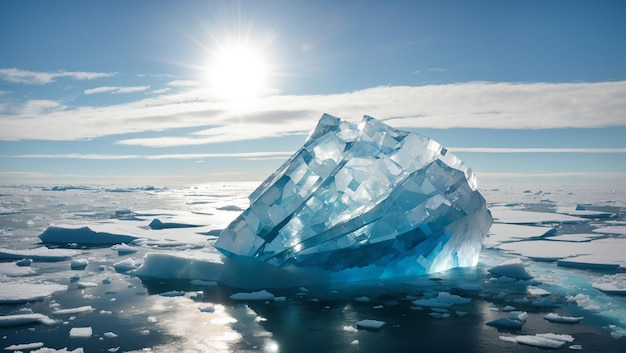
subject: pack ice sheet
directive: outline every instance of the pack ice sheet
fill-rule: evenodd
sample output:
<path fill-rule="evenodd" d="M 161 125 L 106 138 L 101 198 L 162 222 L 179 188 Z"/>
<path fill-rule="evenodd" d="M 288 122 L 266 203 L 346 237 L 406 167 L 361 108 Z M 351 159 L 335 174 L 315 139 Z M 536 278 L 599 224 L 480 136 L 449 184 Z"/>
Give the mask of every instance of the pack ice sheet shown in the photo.
<path fill-rule="evenodd" d="M 235 259 L 253 260 L 284 268 L 294 267 L 320 270 L 337 280 L 362 280 L 426 274 L 459 267 L 476 265 L 483 240 L 493 221 L 481 194 L 477 191 L 474 172 L 459 159 L 433 140 L 415 133 L 395 129 L 367 115 L 356 125 L 325 114 L 302 147 L 250 195 L 250 207 L 223 230 L 215 245 L 224 254 Z"/>

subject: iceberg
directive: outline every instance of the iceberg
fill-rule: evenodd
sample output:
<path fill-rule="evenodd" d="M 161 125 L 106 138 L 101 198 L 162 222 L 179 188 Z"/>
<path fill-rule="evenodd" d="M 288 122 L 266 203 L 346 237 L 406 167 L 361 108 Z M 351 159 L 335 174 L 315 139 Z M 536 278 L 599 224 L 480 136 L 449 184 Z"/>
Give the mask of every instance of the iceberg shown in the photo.
<path fill-rule="evenodd" d="M 284 269 L 305 269 L 334 281 L 357 281 L 421 275 L 459 267 L 476 266 L 483 240 L 493 221 L 484 199 L 477 189 L 475 174 L 466 164 L 435 141 L 419 134 L 393 128 L 374 118 L 365 115 L 358 126 L 325 113 L 301 148 L 249 195 L 250 206 L 224 229 L 214 246 L 231 261 L 269 265 Z"/>

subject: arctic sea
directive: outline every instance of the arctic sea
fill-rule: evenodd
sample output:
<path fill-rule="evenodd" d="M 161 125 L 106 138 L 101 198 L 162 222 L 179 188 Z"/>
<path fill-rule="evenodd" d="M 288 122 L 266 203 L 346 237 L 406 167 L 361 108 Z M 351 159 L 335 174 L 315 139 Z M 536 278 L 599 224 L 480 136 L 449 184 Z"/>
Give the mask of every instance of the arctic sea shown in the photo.
<path fill-rule="evenodd" d="M 249 289 L 229 287 L 215 282 L 222 267 L 220 256 L 212 246 L 221 230 L 249 205 L 247 197 L 258 183 L 216 183 L 182 187 L 64 185 L 51 187 L 28 185 L 0 187 L 0 347 L 6 351 L 39 352 L 454 352 L 539 352 L 549 348 L 590 352 L 626 352 L 626 186 L 481 186 L 481 191 L 495 220 L 476 267 L 456 269 L 423 277 L 361 283 L 286 286 Z"/>

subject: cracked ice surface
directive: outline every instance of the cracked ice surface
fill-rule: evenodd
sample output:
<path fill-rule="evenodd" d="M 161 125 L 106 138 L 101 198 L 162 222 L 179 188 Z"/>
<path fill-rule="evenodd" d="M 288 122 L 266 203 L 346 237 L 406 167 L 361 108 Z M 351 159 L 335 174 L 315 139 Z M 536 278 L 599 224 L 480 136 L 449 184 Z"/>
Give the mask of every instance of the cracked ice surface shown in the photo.
<path fill-rule="evenodd" d="M 415 133 L 394 129 L 366 115 L 358 126 L 325 114 L 302 147 L 249 196 L 251 205 L 221 233 L 214 246 L 231 258 L 249 258 L 280 267 L 293 266 L 326 270 L 340 280 L 355 280 L 392 277 L 431 273 L 456 267 L 476 265 L 483 240 L 493 221 L 481 194 L 477 191 L 475 177 L 471 169 L 435 141 Z"/>

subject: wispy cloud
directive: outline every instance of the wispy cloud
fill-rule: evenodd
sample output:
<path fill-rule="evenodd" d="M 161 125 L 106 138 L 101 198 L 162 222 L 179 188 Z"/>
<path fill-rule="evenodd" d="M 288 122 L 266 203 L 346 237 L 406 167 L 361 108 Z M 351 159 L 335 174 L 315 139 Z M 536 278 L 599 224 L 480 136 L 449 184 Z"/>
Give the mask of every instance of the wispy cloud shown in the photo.
<path fill-rule="evenodd" d="M 118 94 L 131 93 L 143 91 L 147 90 L 151 87 L 148 85 L 144 86 L 107 86 L 99 87 L 91 89 L 84 90 L 83 93 L 87 95 L 94 94 L 103 93 Z"/>
<path fill-rule="evenodd" d="M 16 83 L 35 84 L 46 84 L 54 82 L 58 78 L 66 77 L 77 80 L 89 80 L 115 76 L 117 73 L 88 72 L 74 71 L 41 72 L 22 70 L 15 68 L 9 68 L 5 69 L 0 69 L 0 80 Z"/>
<path fill-rule="evenodd" d="M 179 92 L 146 98 L 128 103 L 105 106 L 86 106 L 53 110 L 32 115 L 21 109 L 11 109 L 15 114 L 0 114 L 0 140 L 77 140 L 109 135 L 173 129 L 187 127 L 211 127 L 187 136 L 165 136 L 154 139 L 136 139 L 120 141 L 125 144 L 152 146 L 166 146 L 234 141 L 305 133 L 311 130 L 321 115 L 325 112 L 356 122 L 365 114 L 385 120 L 392 126 L 407 128 L 447 128 L 460 127 L 506 129 L 581 128 L 625 126 L 624 113 L 626 109 L 626 81 L 591 83 L 505 83 L 475 82 L 439 85 L 378 87 L 340 94 L 316 95 L 275 95 L 248 102 L 244 107 L 213 100 L 210 91 L 201 87 L 189 87 Z"/>
<path fill-rule="evenodd" d="M 16 158 L 43 159 L 73 159 L 96 160 L 118 160 L 139 159 L 154 160 L 177 159 L 201 159 L 212 158 L 247 159 L 251 160 L 280 158 L 283 159 L 293 153 L 292 151 L 282 152 L 255 152 L 233 153 L 196 153 L 174 154 L 143 155 L 131 154 L 82 154 L 78 153 L 62 154 L 33 154 L 7 155 L 3 157 Z"/>
<path fill-rule="evenodd" d="M 626 148 L 487 148 L 479 147 L 475 148 L 459 147 L 451 147 L 447 149 L 453 152 L 462 152 L 485 153 L 596 153 L 600 154 L 615 153 L 626 153 Z"/>

